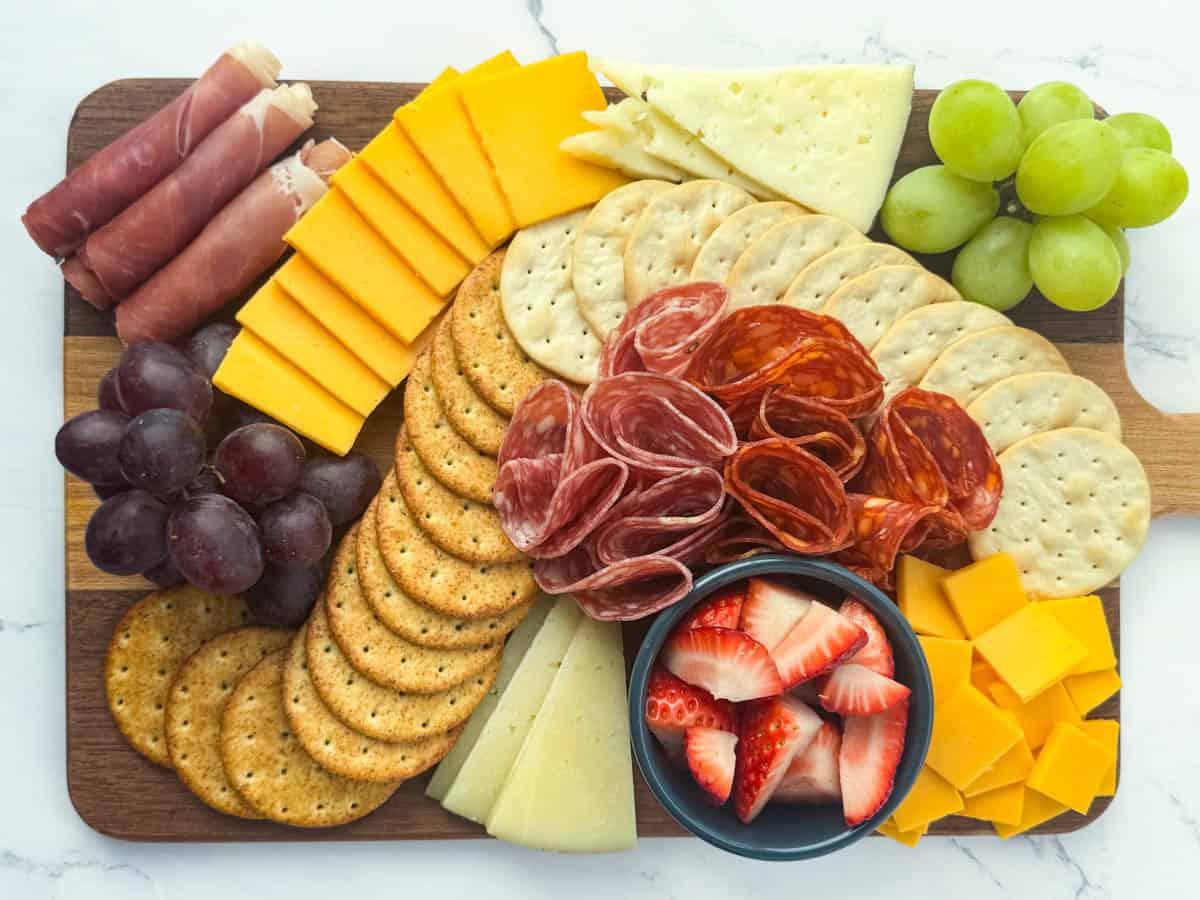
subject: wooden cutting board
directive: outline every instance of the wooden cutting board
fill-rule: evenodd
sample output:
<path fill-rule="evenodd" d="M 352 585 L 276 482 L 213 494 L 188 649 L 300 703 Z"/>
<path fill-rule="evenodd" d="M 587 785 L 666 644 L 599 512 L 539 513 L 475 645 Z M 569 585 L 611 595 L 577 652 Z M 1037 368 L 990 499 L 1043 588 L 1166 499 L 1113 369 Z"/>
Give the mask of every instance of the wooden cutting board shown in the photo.
<path fill-rule="evenodd" d="M 104 653 L 118 618 L 148 587 L 142 579 L 107 576 L 92 567 L 83 551 L 83 531 L 97 501 L 87 484 L 66 476 L 66 688 L 67 780 L 71 798 L 82 819 L 103 834 L 131 840 L 172 841 L 437 839 L 485 836 L 482 828 L 451 815 L 424 797 L 425 777 L 407 783 L 383 808 L 357 823 L 329 830 L 305 831 L 222 816 L 199 803 L 170 772 L 150 764 L 126 745 L 108 714 L 103 684 Z M 1018 324 L 1037 329 L 1058 344 L 1074 370 L 1102 385 L 1120 406 L 1127 441 L 1146 466 L 1153 484 L 1155 514 L 1200 511 L 1200 484 L 1194 477 L 1194 455 L 1200 448 L 1200 416 L 1169 416 L 1148 405 L 1131 386 L 1123 363 L 1123 290 L 1100 311 L 1072 315 L 1035 296 L 1025 301 L 1011 314 Z M 83 99 L 68 132 L 67 168 L 74 166 L 179 93 L 188 82 L 181 80 L 136 79 L 110 83 Z M 117 360 L 120 350 L 109 318 L 88 306 L 68 287 L 65 298 L 64 347 L 64 416 L 95 407 L 96 382 Z M 391 113 L 424 85 L 340 82 L 312 82 L 320 108 L 312 137 L 335 136 L 357 151 L 388 122 Z M 918 91 L 896 175 L 935 161 L 927 136 L 927 115 L 936 92 Z M 403 412 L 397 392 L 371 417 L 357 446 L 386 465 Z M 677 836 L 685 833 L 657 803 L 640 777 L 636 778 L 638 829 L 643 836 Z M 1111 800 L 1098 800 L 1087 818 L 1071 813 L 1036 830 L 1044 834 L 1073 831 L 1104 812 Z M 985 823 L 955 817 L 933 826 L 932 834 L 991 833 Z M 1115 584 L 1101 592 L 1119 653 L 1120 588 Z M 627 659 L 632 659 L 646 626 L 644 622 L 626 627 Z M 1096 717 L 1120 717 L 1118 696 L 1095 712 Z M 930 268 L 947 274 L 949 258 L 925 259 Z"/>

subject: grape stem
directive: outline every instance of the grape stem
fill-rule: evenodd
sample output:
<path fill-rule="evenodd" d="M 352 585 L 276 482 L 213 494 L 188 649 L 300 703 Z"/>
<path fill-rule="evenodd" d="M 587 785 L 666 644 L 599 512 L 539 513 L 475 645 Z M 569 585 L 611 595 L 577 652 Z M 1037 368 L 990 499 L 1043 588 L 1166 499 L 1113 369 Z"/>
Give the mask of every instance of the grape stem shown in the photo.
<path fill-rule="evenodd" d="M 1000 197 L 1000 214 L 1026 221 L 1032 224 L 1036 219 L 1035 215 L 1023 206 L 1018 197 L 1015 184 L 1016 178 L 1015 174 L 1003 180 L 995 183 L 995 187 Z"/>

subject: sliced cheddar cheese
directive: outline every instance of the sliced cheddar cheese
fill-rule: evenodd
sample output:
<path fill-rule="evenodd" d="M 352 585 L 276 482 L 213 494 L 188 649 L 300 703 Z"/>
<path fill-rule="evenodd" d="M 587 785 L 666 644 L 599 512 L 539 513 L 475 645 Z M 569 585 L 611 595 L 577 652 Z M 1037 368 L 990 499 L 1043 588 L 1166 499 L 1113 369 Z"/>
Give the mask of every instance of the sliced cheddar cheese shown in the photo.
<path fill-rule="evenodd" d="M 1116 757 L 1109 748 L 1086 733 L 1078 726 L 1063 722 L 1056 725 L 1040 753 L 1026 782 L 1027 787 L 1080 813 L 1086 815 L 1108 774 L 1116 764 Z"/>
<path fill-rule="evenodd" d="M 1117 660 L 1102 602 L 1098 596 L 1088 595 L 1066 598 L 1051 599 L 1042 602 L 1042 607 L 1047 610 L 1078 640 L 1087 648 L 1088 656 L 1071 671 L 1072 676 L 1115 668 Z"/>
<path fill-rule="evenodd" d="M 1118 692 L 1121 687 L 1121 680 L 1115 668 L 1079 675 L 1072 675 L 1065 678 L 1063 684 L 1080 715 L 1086 715 Z"/>
<path fill-rule="evenodd" d="M 568 137 L 593 128 L 581 117 L 584 111 L 605 109 L 607 102 L 583 51 L 552 58 L 486 79 L 457 81 L 461 97 L 518 227 L 524 227 L 590 205 L 629 180 L 617 171 L 589 163 L 561 150 L 560 144 Z"/>
<path fill-rule="evenodd" d="M 969 684 L 961 688 L 948 699 L 935 703 L 934 721 L 926 765 L 942 776 L 957 790 L 963 790 L 996 764 L 1023 736 L 1022 728 L 973 686 Z"/>
<path fill-rule="evenodd" d="M 1023 813 L 1026 790 L 1023 784 L 1017 782 L 966 798 L 960 814 L 972 818 L 979 819 L 1002 825 L 1017 826 L 1021 823 Z"/>
<path fill-rule="evenodd" d="M 968 798 L 1014 784 L 1023 783 L 1033 767 L 1035 759 L 1026 740 L 1020 740 L 986 772 L 965 788 L 962 794 Z"/>
<path fill-rule="evenodd" d="M 954 814 L 963 808 L 963 799 L 957 790 L 936 772 L 926 766 L 921 771 L 908 794 L 894 812 L 892 821 L 899 832 L 912 831 L 943 817 Z"/>
<path fill-rule="evenodd" d="M 459 76 L 459 71 L 453 67 L 447 67 L 438 75 L 418 94 L 418 98 L 443 86 Z"/>
<path fill-rule="evenodd" d="M 365 420 L 250 331 L 242 329 L 232 343 L 213 379 L 215 387 L 263 412 L 333 453 L 343 455 L 351 449 Z"/>
<path fill-rule="evenodd" d="M 411 344 L 443 308 L 444 300 L 431 290 L 358 213 L 339 189 L 327 192 L 316 205 L 285 234 L 285 240 L 400 340 Z"/>
<path fill-rule="evenodd" d="M 1079 641 L 1041 604 L 1030 604 L 1023 607 L 976 638 L 975 648 L 1019 698 L 1025 704 L 1070 672 L 1088 656 L 1087 648 Z"/>
<path fill-rule="evenodd" d="M 1090 737 L 1105 747 L 1112 756 L 1114 761 L 1112 766 L 1102 780 L 1097 792 L 1097 796 L 1114 796 L 1117 788 L 1117 773 L 1118 765 L 1120 724 L 1117 720 L 1101 719 L 1083 721 L 1079 727 Z"/>
<path fill-rule="evenodd" d="M 998 553 L 949 574 L 942 579 L 941 586 L 968 637 L 975 638 L 1026 605 L 1028 601 L 1017 567 L 1011 556 L 1005 553 Z"/>
<path fill-rule="evenodd" d="M 1025 832 L 1055 818 L 1068 810 L 1066 806 L 1035 791 L 1025 788 L 1020 822 L 1016 825 L 995 823 L 994 828 L 999 838 L 1006 839 Z"/>
<path fill-rule="evenodd" d="M 998 706 L 1012 711 L 1025 734 L 1028 746 L 1035 751 L 1042 746 L 1056 724 L 1060 722 L 1079 724 L 1082 719 L 1062 683 L 1056 683 L 1026 703 L 1022 703 L 1015 693 L 1001 680 L 990 685 L 989 693 Z"/>
<path fill-rule="evenodd" d="M 897 565 L 897 590 L 898 602 L 902 612 L 917 633 L 952 639 L 964 639 L 966 635 L 941 586 L 942 579 L 948 574 L 948 570 L 910 555 L 901 555 Z"/>

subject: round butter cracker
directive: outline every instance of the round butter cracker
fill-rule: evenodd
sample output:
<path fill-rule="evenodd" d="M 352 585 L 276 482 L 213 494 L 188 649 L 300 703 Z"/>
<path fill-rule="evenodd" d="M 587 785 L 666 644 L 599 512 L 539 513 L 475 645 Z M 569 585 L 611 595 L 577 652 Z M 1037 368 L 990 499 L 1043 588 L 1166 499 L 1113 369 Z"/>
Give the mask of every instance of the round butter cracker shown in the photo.
<path fill-rule="evenodd" d="M 1005 486 L 998 512 L 990 526 L 969 536 L 970 551 L 976 560 L 1004 551 L 1015 559 L 1025 590 L 1037 597 L 1068 597 L 1091 593 L 1115 579 L 1133 559 L 1146 539 L 1151 511 L 1151 495 L 1146 474 L 1136 455 L 1116 438 L 1093 429 L 1067 428 L 1044 432 L 1018 441 L 998 456 Z"/>
<path fill-rule="evenodd" d="M 920 388 L 950 395 L 965 409 L 986 389 L 1002 379 L 1022 373 L 1053 371 L 1069 373 L 1070 368 L 1063 356 L 1049 340 L 1032 330 L 1008 325 L 1000 325 L 971 333 L 950 344 L 930 367 L 919 383 Z"/>
<path fill-rule="evenodd" d="M 496 455 L 508 426 L 508 418 L 494 410 L 472 387 L 457 357 L 451 333 L 451 319 L 447 315 L 437 325 L 431 347 L 431 379 L 445 415 L 451 426 L 477 450 L 491 456 Z"/>
<path fill-rule="evenodd" d="M 958 292 L 949 282 L 917 265 L 879 266 L 849 281 L 835 292 L 819 311 L 823 314 L 834 317 L 843 323 L 868 351 L 872 350 L 882 337 L 901 317 L 915 309 L 932 304 L 962 299 Z"/>
<path fill-rule="evenodd" d="M 780 302 L 784 304 L 811 311 L 819 311 L 826 301 L 845 283 L 880 266 L 895 265 L 920 266 L 917 261 L 894 245 L 875 242 L 868 242 L 843 247 L 822 255 L 804 267 L 791 283 Z"/>
<path fill-rule="evenodd" d="M 772 201 L 753 204 L 739 209 L 722 222 L 702 246 L 692 266 L 691 280 L 725 283 L 736 261 L 751 243 L 776 224 L 796 218 L 809 212 L 798 205 L 785 201 Z"/>
<path fill-rule="evenodd" d="M 1119 440 L 1122 432 L 1119 412 L 1111 398 L 1094 382 L 1074 374 L 1058 372 L 1036 372 L 1012 376 L 998 381 L 977 397 L 967 408 L 967 413 L 979 424 L 994 452 L 1001 453 L 1020 440 L 1043 432 L 1064 428 L 1087 428 L 1103 432 Z"/>

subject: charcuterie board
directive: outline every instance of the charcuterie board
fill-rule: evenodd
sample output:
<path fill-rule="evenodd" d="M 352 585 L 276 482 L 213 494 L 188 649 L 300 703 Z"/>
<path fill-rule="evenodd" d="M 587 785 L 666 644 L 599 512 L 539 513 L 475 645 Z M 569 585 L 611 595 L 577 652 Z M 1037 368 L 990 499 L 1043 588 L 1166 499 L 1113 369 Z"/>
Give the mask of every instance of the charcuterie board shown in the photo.
<path fill-rule="evenodd" d="M 380 811 L 350 825 L 318 833 L 218 815 L 196 802 L 169 771 L 157 768 L 130 750 L 110 718 L 103 687 L 104 654 L 116 621 L 147 586 L 140 578 L 118 578 L 96 571 L 83 552 L 83 528 L 98 502 L 88 486 L 68 474 L 65 488 L 67 781 L 72 801 L 84 821 L 103 834 L 130 840 L 209 841 L 331 839 L 441 839 L 485 836 L 482 829 L 450 814 L 424 796 L 425 777 L 406 783 Z M 1057 344 L 1074 371 L 1095 381 L 1111 395 L 1121 412 L 1126 441 L 1144 463 L 1152 484 L 1154 514 L 1200 513 L 1200 487 L 1191 476 L 1193 448 L 1200 446 L 1200 415 L 1165 415 L 1142 400 L 1129 381 L 1123 354 L 1123 294 L 1122 290 L 1105 308 L 1085 315 L 1066 312 L 1035 296 L 1013 311 L 1015 323 L 1037 330 Z M 170 99 L 184 87 L 185 81 L 140 79 L 115 82 L 92 93 L 78 106 L 68 133 L 67 166 L 72 167 Z M 97 379 L 116 362 L 120 348 L 109 320 L 66 289 L 64 335 L 64 414 L 68 417 L 93 406 Z M 322 108 L 313 137 L 336 136 L 354 149 L 361 148 L 397 106 L 414 97 L 421 85 L 316 81 L 311 85 Z M 386 464 L 403 414 L 397 392 L 370 418 L 357 447 Z M 918 90 L 896 175 L 933 161 L 925 124 L 935 92 Z M 637 778 L 638 831 L 645 836 L 678 836 L 684 833 Z M 1071 813 L 1036 830 L 1045 833 L 1073 831 L 1105 812 L 1109 799 L 1095 803 L 1088 818 Z M 931 834 L 991 833 L 984 823 L 954 817 L 934 825 Z M 1113 585 L 1100 592 L 1119 652 L 1120 586 Z M 646 627 L 634 623 L 626 627 L 627 658 L 631 660 Z M 1096 712 L 1107 718 L 1120 718 L 1119 694 Z M 922 261 L 945 274 L 948 261 L 930 257 Z"/>

